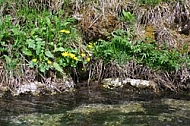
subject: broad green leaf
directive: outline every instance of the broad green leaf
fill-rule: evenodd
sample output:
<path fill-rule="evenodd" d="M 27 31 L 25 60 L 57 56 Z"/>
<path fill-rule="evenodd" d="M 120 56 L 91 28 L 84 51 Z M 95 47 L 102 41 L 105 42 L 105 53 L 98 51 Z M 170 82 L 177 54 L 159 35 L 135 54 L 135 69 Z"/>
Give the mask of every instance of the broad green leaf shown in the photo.
<path fill-rule="evenodd" d="M 40 45 L 37 45 L 36 50 L 36 54 L 39 55 L 41 53 L 42 49 Z"/>
<path fill-rule="evenodd" d="M 62 73 L 63 71 L 63 70 L 59 64 L 55 62 L 54 61 L 53 66 L 57 71 L 58 71 Z"/>
<path fill-rule="evenodd" d="M 35 40 L 39 42 L 43 41 L 42 40 L 42 38 L 37 37 Z"/>
<path fill-rule="evenodd" d="M 5 55 L 4 56 L 7 63 L 11 63 L 11 58 L 9 56 Z"/>
<path fill-rule="evenodd" d="M 50 58 L 54 58 L 54 55 L 49 51 L 45 51 L 45 55 Z"/>
<path fill-rule="evenodd" d="M 183 51 L 187 51 L 188 49 L 188 45 L 186 43 L 183 47 Z"/>
<path fill-rule="evenodd" d="M 41 73 L 42 72 L 45 73 L 48 69 L 49 71 L 50 66 L 46 65 L 48 64 L 43 64 L 43 63 L 39 65 L 39 69 Z"/>
<path fill-rule="evenodd" d="M 28 44 L 28 48 L 30 48 L 35 49 L 36 47 L 35 41 L 31 39 L 27 39 L 26 42 Z"/>
<path fill-rule="evenodd" d="M 51 25 L 51 21 L 50 21 L 49 17 L 46 17 L 46 21 L 49 27 Z"/>
<path fill-rule="evenodd" d="M 31 61 L 29 63 L 29 67 L 32 68 L 36 67 L 35 66 L 35 63 Z"/>
<path fill-rule="evenodd" d="M 31 31 L 30 35 L 31 34 L 32 37 L 37 31 L 38 33 L 39 29 L 39 28 L 35 28 Z"/>
<path fill-rule="evenodd" d="M 39 68 L 40 72 L 44 73 L 46 70 L 45 65 L 41 64 L 40 63 Z"/>
<path fill-rule="evenodd" d="M 66 50 L 62 47 L 58 47 L 60 48 L 57 48 L 53 51 L 56 52 L 61 51 L 61 52 Z"/>
<path fill-rule="evenodd" d="M 124 12 L 122 12 L 123 14 L 125 19 L 130 20 L 128 21 L 133 21 L 135 17 L 134 16 L 134 15 L 129 12 L 122 11 Z"/>
<path fill-rule="evenodd" d="M 5 41 L 1 41 L 0 43 L 3 47 L 4 46 L 6 45 Z"/>
<path fill-rule="evenodd" d="M 37 41 L 36 44 L 41 46 L 45 46 L 45 41 Z M 40 39 L 40 38 L 39 37 L 39 39 Z"/>
<path fill-rule="evenodd" d="M 32 52 L 28 49 L 24 49 L 22 50 L 23 54 L 24 54 L 28 56 L 32 56 Z"/>
<path fill-rule="evenodd" d="M 64 23 L 61 25 L 66 26 L 71 23 L 69 22 L 65 21 L 67 22 L 62 22 Z"/>

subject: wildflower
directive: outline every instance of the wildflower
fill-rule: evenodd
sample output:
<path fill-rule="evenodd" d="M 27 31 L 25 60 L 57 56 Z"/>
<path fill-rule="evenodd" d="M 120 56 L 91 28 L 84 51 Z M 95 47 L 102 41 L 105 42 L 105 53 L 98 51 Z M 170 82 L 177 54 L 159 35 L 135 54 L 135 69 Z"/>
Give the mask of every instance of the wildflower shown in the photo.
<path fill-rule="evenodd" d="M 88 45 L 89 49 L 90 48 L 94 47 L 92 45 Z"/>
<path fill-rule="evenodd" d="M 87 55 L 85 53 L 81 53 L 81 56 L 84 57 Z"/>
<path fill-rule="evenodd" d="M 78 61 L 78 58 L 77 57 L 73 57 L 74 60 Z"/>
<path fill-rule="evenodd" d="M 64 52 L 63 51 L 62 56 L 67 57 L 65 56 L 69 56 L 69 53 L 68 52 Z"/>
<path fill-rule="evenodd" d="M 93 47 L 93 44 L 91 43 L 89 43 L 88 47 L 91 48 Z"/>
<path fill-rule="evenodd" d="M 31 60 L 33 61 L 31 62 L 35 62 L 33 63 L 37 62 L 37 59 L 36 58 Z"/>
<path fill-rule="evenodd" d="M 90 57 L 86 58 L 86 61 L 89 62 L 90 62 Z"/>
<path fill-rule="evenodd" d="M 93 45 L 92 42 L 89 42 L 89 45 Z"/>
<path fill-rule="evenodd" d="M 67 30 L 62 29 L 64 30 L 60 30 L 61 33 L 64 33 L 69 34 L 71 32 Z"/>
<path fill-rule="evenodd" d="M 75 56 L 75 54 L 69 53 L 68 55 L 72 58 L 76 57 Z"/>
<path fill-rule="evenodd" d="M 46 62 L 49 64 L 53 63 L 49 60 Z"/>

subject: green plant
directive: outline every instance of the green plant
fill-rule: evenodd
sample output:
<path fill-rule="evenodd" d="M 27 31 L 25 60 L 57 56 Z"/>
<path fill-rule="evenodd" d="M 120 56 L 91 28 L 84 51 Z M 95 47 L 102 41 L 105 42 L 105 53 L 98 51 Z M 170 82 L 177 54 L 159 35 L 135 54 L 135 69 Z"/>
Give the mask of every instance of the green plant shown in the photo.
<path fill-rule="evenodd" d="M 30 66 L 32 67 L 36 66 L 39 68 L 40 72 L 44 72 L 43 73 L 47 71 L 52 67 L 61 72 L 62 72 L 64 67 L 68 67 L 68 66 L 72 67 L 76 67 L 78 61 L 82 61 L 80 57 L 76 56 L 78 52 L 80 51 L 75 48 L 73 48 L 69 47 L 70 41 L 72 42 L 76 35 L 72 35 L 72 34 L 75 29 L 73 31 L 56 29 L 51 29 L 51 28 L 55 27 L 51 25 L 47 25 L 45 29 L 45 27 L 37 28 L 33 29 L 31 32 L 32 37 L 26 40 L 26 46 L 27 47 L 23 48 L 23 53 L 31 59 Z M 69 57 L 64 58 L 60 53 L 64 51 L 69 52 Z M 60 27 L 66 27 L 70 29 L 69 26 L 67 26 L 70 22 L 67 21 L 60 25 Z M 47 17 L 39 26 L 43 26 L 43 22 L 50 21 Z M 53 39 L 55 39 L 54 37 L 56 36 L 56 40 Z"/>
<path fill-rule="evenodd" d="M 154 69 L 161 70 L 165 70 L 170 71 L 179 69 L 181 64 L 184 63 L 185 60 L 181 53 L 176 50 L 162 49 L 157 48 L 153 43 L 136 42 L 136 44 L 132 43 L 127 32 L 118 30 L 120 31 L 115 32 L 114 36 L 113 37 L 109 42 L 101 40 L 98 45 L 97 44 L 93 51 L 93 55 L 97 58 L 103 59 L 105 63 L 106 62 L 111 62 L 115 60 L 116 61 L 120 64 L 124 64 L 128 61 L 132 59 L 137 61 L 138 64 L 144 64 Z"/>
<path fill-rule="evenodd" d="M 123 10 L 122 12 L 123 16 L 123 20 L 128 22 L 131 23 L 135 20 L 135 17 L 133 13 L 132 15 L 130 11 L 129 13 L 127 10 L 127 12 Z"/>
<path fill-rule="evenodd" d="M 113 38 L 108 42 L 104 40 L 100 40 L 96 46 L 93 51 L 94 51 L 93 54 L 96 58 L 100 58 L 104 60 L 105 62 L 109 62 L 115 60 L 119 62 L 121 64 L 123 64 L 128 60 L 132 59 L 133 57 L 131 53 L 131 51 L 133 47 L 130 43 L 129 37 L 127 33 L 125 31 L 121 30 L 116 30 L 118 31 L 113 32 Z"/>
<path fill-rule="evenodd" d="M 136 4 L 137 3 L 143 4 L 148 6 L 160 4 L 159 3 L 165 0 L 136 0 Z"/>
<path fill-rule="evenodd" d="M 79 38 L 75 24 L 75 19 L 67 17 L 62 18 L 61 16 L 53 15 L 46 10 L 39 11 L 26 6 L 17 10 L 16 17 L 17 22 L 14 26 L 12 21 L 15 17 L 11 16 L 12 15 L 7 15 L 3 18 L 1 18 L 0 23 L 0 30 L 2 31 L 0 35 L 0 49 L 1 59 L 6 62 L 6 68 L 12 70 L 16 68 L 20 64 L 24 63 L 29 64 L 29 66 L 33 68 L 36 67 L 40 72 L 44 73 L 51 69 L 55 69 L 61 73 L 65 67 L 76 67 L 80 63 L 85 64 L 90 61 L 90 56 L 86 53 L 85 48 L 81 50 L 78 46 L 78 38 Z M 68 54 L 66 57 L 63 52 L 67 52 Z"/>
<path fill-rule="evenodd" d="M 20 56 L 21 48 L 23 47 L 22 43 L 24 42 L 26 38 L 26 34 L 19 25 L 12 25 L 12 17 L 9 15 L 8 15 L 1 19 L 0 20 L 0 28 L 1 32 L 0 37 L 0 53 L 1 57 L 0 58 L 3 59 L 1 58 L 5 59 L 6 63 L 6 69 L 15 69 L 19 62 L 18 58 L 19 59 L 21 55 Z"/>

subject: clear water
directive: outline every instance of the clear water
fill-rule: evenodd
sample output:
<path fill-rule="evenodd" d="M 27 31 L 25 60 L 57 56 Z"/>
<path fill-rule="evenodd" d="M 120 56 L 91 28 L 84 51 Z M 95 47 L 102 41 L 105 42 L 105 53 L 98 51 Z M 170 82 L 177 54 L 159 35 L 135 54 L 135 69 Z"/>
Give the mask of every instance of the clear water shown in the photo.
<path fill-rule="evenodd" d="M 4 99 L 0 99 L 0 126 L 186 126 L 190 125 L 190 99 L 189 95 L 165 94 L 161 96 L 157 96 L 153 94 L 142 92 L 134 94 L 123 90 L 115 91 L 108 91 L 99 89 L 93 90 L 82 89 L 81 91 L 77 91 L 74 93 L 68 93 L 60 95 L 34 97 L 30 95 L 25 95 L 15 98 L 8 96 Z"/>

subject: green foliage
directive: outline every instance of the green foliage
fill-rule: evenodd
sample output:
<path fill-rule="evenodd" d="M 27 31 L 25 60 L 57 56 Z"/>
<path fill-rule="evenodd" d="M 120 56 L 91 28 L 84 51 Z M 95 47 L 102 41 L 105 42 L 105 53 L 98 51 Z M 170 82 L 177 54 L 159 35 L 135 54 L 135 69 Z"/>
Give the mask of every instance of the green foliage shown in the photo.
<path fill-rule="evenodd" d="M 156 5 L 165 0 L 136 0 L 137 3 L 146 5 L 147 6 Z"/>
<path fill-rule="evenodd" d="M 123 10 L 122 12 L 123 16 L 123 20 L 128 22 L 131 23 L 135 20 L 135 17 L 132 13 L 131 15 L 131 12 L 127 12 Z"/>
<path fill-rule="evenodd" d="M 77 46 L 70 46 L 77 44 L 77 40 L 79 37 L 77 33 L 77 30 L 75 26 L 75 21 L 73 18 L 65 17 L 64 20 L 61 16 L 53 15 L 49 11 L 44 11 L 38 12 L 37 10 L 25 7 L 26 8 L 19 8 L 16 19 L 17 21 L 16 25 L 13 25 L 13 21 L 14 17 L 10 15 L 6 15 L 5 17 L 0 19 L 0 28 L 1 32 L 0 37 L 0 53 L 1 57 L 0 58 L 4 60 L 6 65 L 6 69 L 15 69 L 19 63 L 28 63 L 31 68 L 37 67 L 40 72 L 44 73 L 50 69 L 54 69 L 62 73 L 65 67 L 76 67 L 79 62 L 86 64 L 90 60 L 86 61 L 89 56 L 86 53 L 86 57 L 83 57 L 79 54 L 81 53 Z M 63 55 L 66 51 L 69 55 Z"/>
<path fill-rule="evenodd" d="M 135 59 L 139 64 L 145 64 L 151 67 L 156 69 L 173 70 L 178 69 L 182 63 L 186 62 L 188 64 L 189 59 L 181 54 L 175 50 L 159 49 L 153 44 L 142 42 L 132 42 L 130 39 L 131 33 L 119 30 L 113 32 L 113 38 L 109 41 L 102 40 L 98 41 L 95 45 L 91 43 L 87 45 L 82 45 L 80 49 L 79 45 L 81 44 L 79 38 L 78 33 L 76 26 L 76 22 L 73 18 L 67 17 L 63 17 L 63 14 L 58 13 L 54 15 L 50 12 L 45 9 L 40 11 L 34 8 L 28 7 L 26 3 L 22 5 L 16 4 L 18 7 L 16 11 L 15 10 L 16 15 L 8 14 L 0 19 L 0 59 L 6 62 L 6 69 L 9 70 L 15 69 L 20 64 L 27 63 L 31 68 L 37 67 L 40 72 L 44 73 L 50 69 L 54 69 L 60 72 L 63 72 L 63 69 L 69 67 L 77 67 L 78 64 L 87 64 L 91 59 L 92 53 L 95 60 L 100 58 L 107 62 L 116 61 L 121 64 L 125 64 L 127 61 Z M 135 16 L 130 12 L 123 11 L 122 13 L 123 17 L 121 17 L 122 21 L 127 22 L 131 26 L 135 20 Z M 157 0 L 139 0 L 140 4 L 157 4 L 163 1 Z M 183 48 L 186 50 L 187 46 Z"/>
<path fill-rule="evenodd" d="M 182 54 L 175 50 L 161 49 L 159 49 L 153 44 L 142 42 L 137 42 L 134 44 L 130 41 L 129 36 L 125 31 L 117 31 L 113 33 L 113 37 L 109 42 L 101 40 L 98 45 L 94 48 L 93 53 L 95 57 L 103 59 L 104 61 L 108 63 L 109 62 L 116 61 L 121 64 L 125 64 L 127 61 L 132 60 L 136 60 L 138 64 L 144 64 L 154 69 L 161 70 L 165 70 L 170 71 L 179 69 L 181 64 L 186 60 L 186 59 L 182 57 Z"/>
<path fill-rule="evenodd" d="M 15 59 L 10 57 L 6 55 L 4 55 L 5 61 L 6 61 L 5 68 L 7 70 L 13 70 L 17 65 L 19 63 L 18 59 Z"/>

